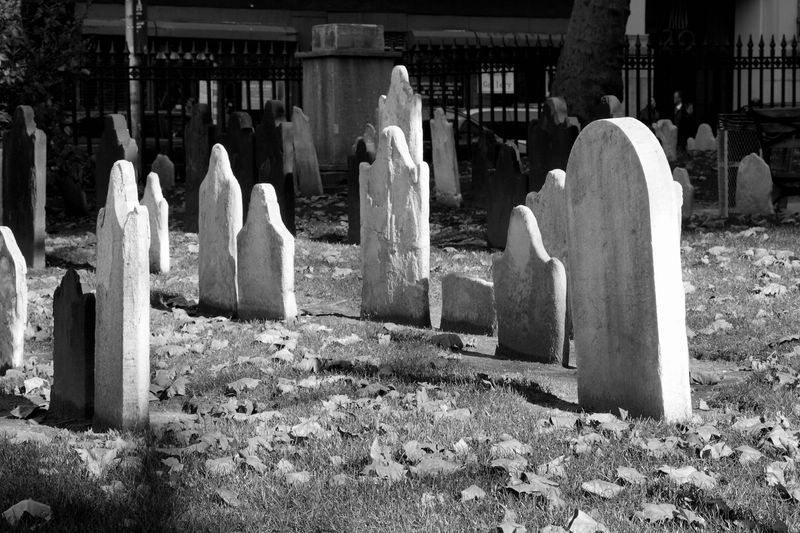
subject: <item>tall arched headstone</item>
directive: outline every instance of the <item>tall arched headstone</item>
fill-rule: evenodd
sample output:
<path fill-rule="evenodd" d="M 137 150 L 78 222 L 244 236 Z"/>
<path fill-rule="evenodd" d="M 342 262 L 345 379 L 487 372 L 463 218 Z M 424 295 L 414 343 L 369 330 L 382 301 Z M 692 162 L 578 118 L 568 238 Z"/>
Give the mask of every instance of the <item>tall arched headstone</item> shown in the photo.
<path fill-rule="evenodd" d="M 20 250 L 29 268 L 39 269 L 45 267 L 45 212 L 46 186 L 46 155 L 47 145 L 45 133 L 36 127 L 33 109 L 29 106 L 18 106 L 15 111 L 12 126 L 3 139 L 4 147 L 0 161 L 3 166 L 0 183 L 2 187 L 1 200 L 2 225 L 9 227 L 14 234 Z"/>
<path fill-rule="evenodd" d="M 238 262 L 237 267 L 239 297 L 238 308 L 238 317 L 245 320 L 255 319 L 282 320 L 294 317 L 297 313 L 294 290 L 294 238 L 285 226 L 282 220 L 276 195 L 273 187 L 268 184 L 258 184 L 253 188 L 247 220 L 239 233 L 237 243 Z"/>
<path fill-rule="evenodd" d="M 430 122 L 433 168 L 437 202 L 454 207 L 460 207 L 462 198 L 453 124 L 446 118 L 442 108 L 435 108 L 434 117 Z"/>
<path fill-rule="evenodd" d="M 135 173 L 139 157 L 137 143 L 130 135 L 125 116 L 118 114 L 109 114 L 104 117 L 104 129 L 96 154 L 96 179 L 95 183 L 96 199 L 95 205 L 98 210 L 106 204 L 111 170 L 114 164 L 121 159 L 132 163 Z"/>
<path fill-rule="evenodd" d="M 379 123 L 377 129 L 381 136 L 385 128 L 389 126 L 398 126 L 404 135 L 410 156 L 416 165 L 420 165 L 423 161 L 422 106 L 422 100 L 420 95 L 415 93 L 410 83 L 407 68 L 401 65 L 393 67 L 389 89 L 386 95 L 381 95 L 378 104 Z"/>
<path fill-rule="evenodd" d="M 593 121 L 582 131 L 573 147 L 566 172 L 566 183 L 570 287 L 578 364 L 578 396 L 582 408 L 598 410 L 625 409 L 635 416 L 646 416 L 674 421 L 691 418 L 689 363 L 685 321 L 685 307 L 674 190 L 669 165 L 657 140 L 647 126 L 632 118 Z"/>
<path fill-rule="evenodd" d="M 184 224 L 184 230 L 190 232 L 197 232 L 198 224 L 199 187 L 207 172 L 209 162 L 211 145 L 214 138 L 214 129 L 208 104 L 195 104 L 192 109 L 191 117 L 185 128 L 184 137 L 186 180 Z"/>
<path fill-rule="evenodd" d="M 151 165 L 151 172 L 157 174 L 163 192 L 169 193 L 175 187 L 175 168 L 173 163 L 167 155 L 159 153 L 156 157 Z"/>
<path fill-rule="evenodd" d="M 27 270 L 26 263 L 17 244 L 13 233 L 8 227 L 0 226 L 0 374 L 9 368 L 21 367 L 23 363 L 24 351 L 24 338 L 27 321 L 27 287 L 26 278 Z"/>
<path fill-rule="evenodd" d="M 666 157 L 670 161 L 675 161 L 677 157 L 678 129 L 669 119 L 661 119 L 656 124 L 655 129 L 655 133 L 661 145 Z"/>
<path fill-rule="evenodd" d="M 237 236 L 242 227 L 243 218 L 241 189 L 231 170 L 227 152 L 222 145 L 216 144 L 212 149 L 208 172 L 200 187 L 199 242 L 199 307 L 205 312 L 235 315 L 238 301 L 237 276 Z"/>
<path fill-rule="evenodd" d="M 429 288 L 430 240 L 429 219 L 429 171 L 426 163 L 416 164 L 409 153 L 402 130 L 396 126 L 389 126 L 381 132 L 375 161 L 372 165 L 361 163 L 360 173 L 362 277 L 363 281 L 361 311 L 362 316 L 376 320 L 391 321 L 425 327 L 430 327 Z"/>
<path fill-rule="evenodd" d="M 292 113 L 293 147 L 294 155 L 294 167 L 293 171 L 299 194 L 306 197 L 322 195 L 323 189 L 316 149 L 314 145 L 310 120 L 299 107 L 294 106 Z"/>
<path fill-rule="evenodd" d="M 155 172 L 151 172 L 147 177 L 147 181 L 141 203 L 148 211 L 150 230 L 150 248 L 149 252 L 150 272 L 155 273 L 165 273 L 170 270 L 169 228 L 168 224 L 169 208 L 168 204 L 162 193 L 159 176 Z"/>
<path fill-rule="evenodd" d="M 683 201 L 681 209 L 681 217 L 684 221 L 691 217 L 693 209 L 694 187 L 691 183 L 687 169 L 680 167 L 676 167 L 673 171 L 673 179 L 681 185 L 682 189 L 682 195 Z"/>
<path fill-rule="evenodd" d="M 138 430 L 147 428 L 149 424 L 148 406 L 150 379 L 150 297 L 149 256 L 150 233 L 147 209 L 139 205 L 134 167 L 129 161 L 118 161 L 111 169 L 107 202 L 98 214 L 97 228 L 95 362 L 94 428 L 98 430 L 112 428 L 123 430 Z"/>
<path fill-rule="evenodd" d="M 528 189 L 528 177 L 522 173 L 518 149 L 513 142 L 508 142 L 498 147 L 496 166 L 494 173 L 490 175 L 488 191 L 489 195 L 487 206 L 487 239 L 490 246 L 501 249 L 505 247 L 509 220 L 512 209 L 517 205 L 524 204 Z"/>
<path fill-rule="evenodd" d="M 348 242 L 351 244 L 359 244 L 361 227 L 360 206 L 359 171 L 361 163 L 366 163 L 371 165 L 375 159 L 375 155 L 374 150 L 375 146 L 374 141 L 371 145 L 373 151 L 370 151 L 369 145 L 365 137 L 358 137 L 352 148 L 352 153 L 348 158 Z"/>
<path fill-rule="evenodd" d="M 254 145 L 254 130 L 251 117 L 248 112 L 233 112 L 230 117 L 228 123 L 228 131 L 223 144 L 229 156 L 232 172 L 239 184 L 241 190 L 244 216 L 246 216 L 251 191 L 257 180 L 257 170 L 255 166 Z"/>
<path fill-rule="evenodd" d="M 566 101 L 560 97 L 549 97 L 545 102 L 542 113 L 537 122 L 531 121 L 528 130 L 527 152 L 530 170 L 529 184 L 530 190 L 537 191 L 543 186 L 548 172 L 554 169 L 565 169 L 572 145 L 577 137 L 579 128 L 569 121 Z"/>
<path fill-rule="evenodd" d="M 500 143 L 497 141 L 493 132 L 484 130 L 479 133 L 478 140 L 473 147 L 472 153 L 471 168 L 472 173 L 471 180 L 471 187 L 473 199 L 478 206 L 486 207 L 488 200 L 490 175 L 494 168 Z"/>

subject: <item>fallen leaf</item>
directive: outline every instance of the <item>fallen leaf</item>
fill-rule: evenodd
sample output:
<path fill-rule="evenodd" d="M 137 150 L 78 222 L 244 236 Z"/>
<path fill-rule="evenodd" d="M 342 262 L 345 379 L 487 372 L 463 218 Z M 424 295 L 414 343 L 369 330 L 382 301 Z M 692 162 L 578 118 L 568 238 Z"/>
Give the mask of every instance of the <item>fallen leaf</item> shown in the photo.
<path fill-rule="evenodd" d="M 227 393 L 237 395 L 244 391 L 249 390 L 255 389 L 259 384 L 261 380 L 245 377 L 240 379 L 233 382 L 227 384 Z"/>
<path fill-rule="evenodd" d="M 508 457 L 518 455 L 530 454 L 532 451 L 531 445 L 524 444 L 514 438 L 502 441 L 491 446 L 490 453 L 490 457 L 497 458 Z"/>
<path fill-rule="evenodd" d="M 644 503 L 641 510 L 635 512 L 634 516 L 642 520 L 653 523 L 659 523 L 674 519 L 678 513 L 677 507 L 671 504 L 665 503 L 660 504 L 650 503 Z"/>
<path fill-rule="evenodd" d="M 436 456 L 428 456 L 423 458 L 413 471 L 420 477 L 430 476 L 432 477 L 454 473 L 462 468 L 460 464 L 455 463 Z"/>
<path fill-rule="evenodd" d="M 205 461 L 205 469 L 210 475 L 217 476 L 223 476 L 232 473 L 235 469 L 235 465 L 233 457 L 223 457 L 216 459 L 209 459 Z"/>
<path fill-rule="evenodd" d="M 595 478 L 594 480 L 588 481 L 581 484 L 581 488 L 586 492 L 599 496 L 602 498 L 609 499 L 613 498 L 620 494 L 625 489 L 622 486 Z"/>
<path fill-rule="evenodd" d="M 89 449 L 79 448 L 75 449 L 81 459 L 86 465 L 88 471 L 93 475 L 97 477 L 101 476 L 103 472 L 117 457 L 117 448 L 108 449 L 99 447 Z"/>
<path fill-rule="evenodd" d="M 628 483 L 633 485 L 642 484 L 646 482 L 647 478 L 636 469 L 631 467 L 619 466 L 616 471 L 616 474 L 618 478 Z"/>
<path fill-rule="evenodd" d="M 292 486 L 296 486 L 304 484 L 310 482 L 311 476 L 309 472 L 305 471 L 299 472 L 292 472 L 285 475 L 285 479 L 288 484 Z"/>
<path fill-rule="evenodd" d="M 461 502 L 464 502 L 472 500 L 479 500 L 485 498 L 486 494 L 485 491 L 476 485 L 472 485 L 461 492 Z"/>
<path fill-rule="evenodd" d="M 571 533 L 608 533 L 609 531 L 606 526 L 596 521 L 589 515 L 580 510 L 576 510 L 573 515 L 568 525 L 568 531 Z"/>
<path fill-rule="evenodd" d="M 215 494 L 226 504 L 235 508 L 239 507 L 241 503 L 236 494 L 229 490 L 224 488 L 220 488 L 215 491 Z"/>
<path fill-rule="evenodd" d="M 740 452 L 739 462 L 743 465 L 754 463 L 760 461 L 764 456 L 760 451 L 747 445 L 743 445 L 736 448 L 736 450 Z"/>
<path fill-rule="evenodd" d="M 3 516 L 7 523 L 12 527 L 16 526 L 25 514 L 48 521 L 52 518 L 52 512 L 50 506 L 31 499 L 25 499 L 13 505 L 3 512 Z"/>

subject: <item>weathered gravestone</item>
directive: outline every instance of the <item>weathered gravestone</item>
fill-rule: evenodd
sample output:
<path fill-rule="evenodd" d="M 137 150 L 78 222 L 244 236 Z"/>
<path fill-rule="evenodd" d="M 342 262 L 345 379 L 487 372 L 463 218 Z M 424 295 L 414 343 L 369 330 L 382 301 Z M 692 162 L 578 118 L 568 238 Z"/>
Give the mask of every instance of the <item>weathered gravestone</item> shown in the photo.
<path fill-rule="evenodd" d="M 423 161 L 422 106 L 422 100 L 420 95 L 414 92 L 409 80 L 409 76 L 406 67 L 398 65 L 393 68 L 389 90 L 386 95 L 381 95 L 378 102 L 378 115 L 380 122 L 377 129 L 382 137 L 385 128 L 389 126 L 398 126 L 403 133 L 411 157 L 416 165 L 420 165 Z"/>
<path fill-rule="evenodd" d="M 23 363 L 24 347 L 24 337 L 27 321 L 27 305 L 26 262 L 20 251 L 10 227 L 0 226 L 0 374 L 9 368 L 21 367 Z"/>
<path fill-rule="evenodd" d="M 691 183 L 688 172 L 685 168 L 677 167 L 672 172 L 673 180 L 680 184 L 682 188 L 682 195 L 683 201 L 681 209 L 681 217 L 683 220 L 687 220 L 691 217 L 693 209 L 694 189 L 693 185 Z"/>
<path fill-rule="evenodd" d="M 54 377 L 49 411 L 60 417 L 92 419 L 94 406 L 95 338 L 95 296 L 92 292 L 84 294 L 81 286 L 79 274 L 73 269 L 69 269 L 53 295 L 53 369 Z"/>
<path fill-rule="evenodd" d="M 572 145 L 578 134 L 578 127 L 570 122 L 567 113 L 567 105 L 564 99 L 559 97 L 551 97 L 546 100 L 542 114 L 538 121 L 531 121 L 528 129 L 527 152 L 530 170 L 529 179 L 529 186 L 531 191 L 538 191 L 543 185 L 548 172 L 553 169 L 565 169 Z"/>
<path fill-rule="evenodd" d="M 285 108 L 282 101 L 270 100 L 265 103 L 262 119 L 255 132 L 255 159 L 259 182 L 273 185 L 279 202 L 281 215 L 285 225 L 293 235 L 296 231 L 295 224 L 294 153 L 294 142 L 292 126 L 286 119 Z"/>
<path fill-rule="evenodd" d="M 0 199 L 2 199 L 2 224 L 11 229 L 28 267 L 36 269 L 45 267 L 45 210 L 46 188 L 46 152 L 47 146 L 45 133 L 36 127 L 33 108 L 26 106 L 18 106 L 15 111 L 12 126 L 3 139 L 3 157 L 0 162 L 3 166 Z"/>
<path fill-rule="evenodd" d="M 111 169 L 107 202 L 98 214 L 97 230 L 95 358 L 94 419 L 93 425 L 96 430 L 111 428 L 122 430 L 135 430 L 147 428 L 149 424 L 148 406 L 150 379 L 150 301 L 149 256 L 150 234 L 147 209 L 139 205 L 134 167 L 129 161 L 118 161 Z"/>
<path fill-rule="evenodd" d="M 362 163 L 360 169 L 362 280 L 363 278 L 361 312 L 364 317 L 425 327 L 430 327 L 429 289 L 430 234 L 429 229 L 429 171 L 426 163 L 416 164 L 410 154 L 401 129 L 396 126 L 390 126 L 381 131 L 375 161 L 372 165 Z"/>
<path fill-rule="evenodd" d="M 188 232 L 197 232 L 198 224 L 199 187 L 207 172 L 211 147 L 215 136 L 209 108 L 207 104 L 195 104 L 191 111 L 191 117 L 185 128 L 184 139 L 186 178 L 184 230 Z"/>
<path fill-rule="evenodd" d="M 566 295 L 567 287 L 566 273 L 562 264 L 558 259 L 550 257 L 542 244 L 542 239 L 533 213 L 526 206 L 516 206 L 511 213 L 505 251 L 493 256 L 493 274 L 498 322 L 498 355 L 519 358 L 546 363 L 561 362 L 565 338 Z"/>
<path fill-rule="evenodd" d="M 678 128 L 668 119 L 660 119 L 655 126 L 655 133 L 661 144 L 663 150 L 668 161 L 675 161 L 677 157 Z"/>
<path fill-rule="evenodd" d="M 353 146 L 352 153 L 348 158 L 348 242 L 352 244 L 360 244 L 361 221 L 360 216 L 360 202 L 359 171 L 361 163 L 366 163 L 370 165 L 375 161 L 375 152 L 369 150 L 368 145 L 364 137 L 359 137 Z"/>
<path fill-rule="evenodd" d="M 771 197 L 773 186 L 770 168 L 764 160 L 755 153 L 751 153 L 742 159 L 739 165 L 737 176 L 735 198 L 735 211 L 741 214 L 760 215 L 769 215 L 774 214 L 774 208 Z"/>
<path fill-rule="evenodd" d="M 375 153 L 377 145 L 377 133 L 375 127 L 371 123 L 367 123 L 364 129 L 363 138 L 368 152 Z"/>
<path fill-rule="evenodd" d="M 480 132 L 477 143 L 473 146 L 471 165 L 472 174 L 471 181 L 471 187 L 473 198 L 477 205 L 482 207 L 486 207 L 489 194 L 488 188 L 490 172 L 493 172 L 494 166 L 497 159 L 497 154 L 500 144 L 497 140 L 493 132 L 484 130 Z"/>
<path fill-rule="evenodd" d="M 501 249 L 505 247 L 509 220 L 512 209 L 517 205 L 523 204 L 528 190 L 528 177 L 521 173 L 519 153 L 516 145 L 512 142 L 508 142 L 503 145 L 499 146 L 495 171 L 489 177 L 489 195 L 487 207 L 487 239 L 490 246 Z"/>
<path fill-rule="evenodd" d="M 682 283 L 679 234 L 675 219 L 677 209 L 669 166 L 663 151 L 647 126 L 632 118 L 594 121 L 582 131 L 573 147 L 566 173 L 566 182 L 570 286 L 578 366 L 578 396 L 582 408 L 594 410 L 626 409 L 634 416 L 646 416 L 674 421 L 690 419 L 691 415 L 688 350 L 686 337 L 684 292 Z"/>
<path fill-rule="evenodd" d="M 448 273 L 442 280 L 442 313 L 440 330 L 485 335 L 495 335 L 497 331 L 497 316 L 495 308 L 494 287 L 492 283 L 476 277 L 458 273 Z"/>
<path fill-rule="evenodd" d="M 227 152 L 222 145 L 216 144 L 212 149 L 208 172 L 200 187 L 199 246 L 199 308 L 206 313 L 236 314 L 238 298 L 237 279 L 237 237 L 242 227 L 242 199 L 240 187 L 232 172 Z"/>
<path fill-rule="evenodd" d="M 435 108 L 434 117 L 430 122 L 432 151 L 433 171 L 437 202 L 454 207 L 460 207 L 462 199 L 453 125 L 447 119 L 442 108 Z"/>
<path fill-rule="evenodd" d="M 151 172 L 152 172 L 158 175 L 160 185 L 163 192 L 168 193 L 175 187 L 175 168 L 173 163 L 167 155 L 159 153 L 156 157 L 151 165 Z"/>
<path fill-rule="evenodd" d="M 682 223 L 683 221 L 682 212 L 684 200 L 683 193 L 683 187 L 677 181 L 673 181 L 673 186 L 675 198 L 676 213 L 676 217 L 677 223 L 679 230 L 679 235 L 682 231 Z"/>
<path fill-rule="evenodd" d="M 292 124 L 294 159 L 294 165 L 293 172 L 298 193 L 303 196 L 309 197 L 323 194 L 323 190 L 316 150 L 313 141 L 310 121 L 301 108 L 294 106 L 292 112 Z"/>
<path fill-rule="evenodd" d="M 567 238 L 567 226 L 566 211 L 565 174 L 563 170 L 555 169 L 547 173 L 545 182 L 540 191 L 529 193 L 526 197 L 525 205 L 530 209 L 536 220 L 540 233 L 543 245 L 551 257 L 556 258 L 561 262 L 567 272 L 569 268 Z M 562 364 L 568 367 L 570 352 L 569 338 L 572 334 L 572 322 L 569 299 L 569 284 L 567 284 L 567 303 L 565 319 L 565 339 L 562 358 Z"/>
<path fill-rule="evenodd" d="M 297 313 L 294 290 L 294 238 L 286 228 L 282 221 L 277 198 L 273 187 L 268 184 L 257 184 L 253 190 L 247 220 L 238 236 L 238 262 L 237 269 L 239 297 L 238 308 L 238 317 L 246 320 L 255 319 L 282 320 L 295 317 Z"/>
<path fill-rule="evenodd" d="M 687 140 L 687 150 L 692 151 L 717 151 L 717 141 L 710 126 L 706 123 L 701 123 L 698 128 L 695 136 Z"/>
<path fill-rule="evenodd" d="M 244 216 L 246 216 L 251 191 L 256 182 L 257 172 L 255 165 L 254 146 L 254 131 L 250 115 L 246 112 L 235 112 L 230 115 L 228 123 L 228 131 L 223 144 L 228 154 L 232 171 L 241 189 Z"/>
<path fill-rule="evenodd" d="M 596 120 L 610 118 L 618 118 L 624 116 L 624 109 L 622 104 L 616 95 L 605 95 L 595 102 L 595 103 L 590 110 L 587 123 Z"/>
<path fill-rule="evenodd" d="M 112 114 L 104 116 L 104 129 L 96 154 L 96 171 L 95 176 L 96 208 L 99 209 L 106 204 L 109 186 L 109 179 L 113 165 L 120 160 L 125 160 L 131 162 L 135 172 L 139 157 L 137 143 L 130 135 L 125 117 L 120 114 Z"/>
<path fill-rule="evenodd" d="M 169 271 L 170 267 L 169 229 L 168 220 L 169 206 L 162 193 L 159 176 L 155 172 L 151 172 L 148 176 L 141 204 L 147 208 L 148 212 L 150 232 L 150 244 L 149 255 L 150 273 L 165 273 Z"/>

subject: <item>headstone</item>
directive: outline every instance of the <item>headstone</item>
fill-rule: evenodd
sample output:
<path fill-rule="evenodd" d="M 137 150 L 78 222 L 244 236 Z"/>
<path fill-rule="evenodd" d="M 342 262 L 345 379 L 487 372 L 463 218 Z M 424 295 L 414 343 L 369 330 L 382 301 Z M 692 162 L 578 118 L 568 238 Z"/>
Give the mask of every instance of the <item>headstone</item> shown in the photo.
<path fill-rule="evenodd" d="M 406 67 L 398 65 L 393 68 L 389 90 L 386 95 L 381 95 L 378 102 L 378 108 L 380 122 L 377 129 L 383 137 L 383 130 L 389 126 L 398 126 L 403 133 L 412 159 L 416 165 L 420 165 L 423 161 L 422 106 L 422 100 L 420 95 L 415 93 L 410 83 Z"/>
<path fill-rule="evenodd" d="M 676 214 L 677 224 L 679 229 L 679 233 L 682 232 L 682 221 L 683 223 L 682 211 L 684 200 L 683 193 L 683 189 L 680 183 L 674 180 L 672 184 L 674 191 L 675 198 Z"/>
<path fill-rule="evenodd" d="M 538 121 L 531 121 L 528 129 L 527 152 L 530 170 L 529 186 L 531 191 L 538 191 L 543 185 L 548 172 L 553 169 L 562 169 L 566 167 L 567 162 L 572 145 L 578 134 L 579 128 L 571 123 L 567 114 L 567 105 L 564 99 L 559 97 L 548 97 Z"/>
<path fill-rule="evenodd" d="M 489 131 L 482 131 L 479 135 L 477 143 L 473 146 L 472 155 L 472 166 L 471 164 L 472 176 L 471 185 L 473 198 L 477 205 L 481 207 L 486 207 L 489 193 L 488 189 L 489 181 L 489 177 L 494 168 L 495 163 L 497 159 L 497 152 L 500 145 L 497 141 L 493 132 Z"/>
<path fill-rule="evenodd" d="M 493 256 L 493 274 L 498 324 L 498 355 L 548 363 L 561 362 L 565 339 L 566 293 L 567 289 L 566 273 L 562 264 L 558 259 L 550 257 L 542 244 L 541 236 L 533 213 L 526 206 L 516 206 L 511 213 L 505 251 Z"/>
<path fill-rule="evenodd" d="M 151 171 L 158 175 L 160 185 L 163 192 L 169 193 L 175 187 L 175 171 L 174 164 L 167 155 L 159 153 L 156 157 L 151 165 Z"/>
<path fill-rule="evenodd" d="M 476 277 L 458 273 L 448 273 L 442 280 L 442 313 L 440 330 L 444 331 L 495 336 L 497 330 L 497 319 L 494 296 L 494 287 L 492 283 Z"/>
<path fill-rule="evenodd" d="M 282 320 L 295 317 L 297 313 L 294 290 L 294 238 L 286 228 L 282 221 L 277 198 L 273 187 L 268 184 L 259 184 L 253 189 L 247 221 L 238 235 L 238 287 L 239 291 L 238 318 L 246 320 L 258 319 L 275 320 Z"/>
<path fill-rule="evenodd" d="M 260 123 L 255 132 L 255 158 L 259 182 L 273 185 L 279 202 L 281 215 L 288 230 L 294 235 L 295 231 L 295 209 L 294 168 L 294 136 L 291 123 L 286 121 L 285 107 L 282 101 L 270 100 L 265 103 L 263 115 Z"/>
<path fill-rule="evenodd" d="M 150 379 L 150 282 L 148 264 L 150 234 L 147 209 L 139 205 L 134 167 L 129 161 L 119 161 L 111 168 L 107 201 L 98 214 L 97 228 L 95 359 L 94 418 L 93 426 L 96 431 L 103 429 L 134 430 L 147 428 L 149 424 L 148 406 Z"/>
<path fill-rule="evenodd" d="M 525 205 L 531 210 L 537 222 L 544 248 L 550 256 L 559 260 L 564 267 L 565 271 L 569 271 L 567 239 L 566 198 L 565 187 L 565 174 L 563 170 L 555 169 L 547 173 L 545 182 L 540 191 L 529 193 L 526 197 Z M 572 321 L 569 300 L 569 284 L 567 284 L 567 305 L 565 319 L 565 339 L 562 358 L 562 366 L 568 366 L 570 362 L 570 351 L 569 338 L 572 333 Z"/>
<path fill-rule="evenodd" d="M 625 118 L 591 122 L 576 139 L 566 171 L 566 182 L 570 287 L 578 367 L 578 394 L 580 405 L 587 410 L 625 409 L 633 415 L 677 421 L 690 419 L 689 362 L 685 322 L 685 306 L 680 257 L 680 237 L 675 222 L 676 204 L 670 169 L 663 151 L 648 127 L 636 119 Z"/>
<path fill-rule="evenodd" d="M 278 130 L 278 125 L 286 122 L 286 116 L 284 102 L 277 100 L 269 100 L 265 102 L 261 120 L 259 124 L 255 129 L 255 146 L 254 150 L 255 164 L 259 182 L 264 183 L 269 181 L 273 166 L 275 166 L 275 158 L 282 157 L 283 147 L 283 142 Z"/>
<path fill-rule="evenodd" d="M 75 270 L 69 269 L 63 278 L 53 297 L 53 369 L 54 377 L 49 412 L 61 417 L 85 419 L 91 420 L 94 408 L 95 339 L 95 293 L 83 293 L 79 275 Z"/>
<path fill-rule="evenodd" d="M 376 152 L 377 144 L 377 133 L 375 127 L 371 123 L 367 123 L 364 129 L 363 137 L 365 142 L 367 151 L 374 154 Z"/>
<path fill-rule="evenodd" d="M 76 171 L 73 173 L 59 173 L 55 179 L 56 186 L 63 200 L 65 214 L 69 216 L 85 216 L 89 214 L 89 207 L 86 195 L 83 189 L 80 171 Z"/>
<path fill-rule="evenodd" d="M 706 123 L 701 123 L 698 127 L 695 137 L 687 139 L 687 149 L 690 151 L 717 151 L 717 141 L 710 126 Z"/>
<path fill-rule="evenodd" d="M 361 315 L 370 319 L 402 323 L 423 327 L 430 327 L 429 290 L 430 236 L 429 227 L 429 171 L 426 163 L 415 164 L 408 149 L 402 130 L 396 126 L 389 126 L 382 131 L 374 164 L 362 163 L 360 169 L 362 284 Z"/>
<path fill-rule="evenodd" d="M 301 196 L 310 197 L 324 194 L 316 150 L 314 145 L 309 117 L 304 114 L 301 108 L 294 106 L 292 113 L 292 123 L 294 158 L 294 167 L 293 172 L 298 191 Z"/>
<path fill-rule="evenodd" d="M 199 306 L 202 312 L 236 315 L 238 298 L 237 279 L 237 236 L 242 227 L 242 202 L 241 189 L 232 172 L 227 152 L 222 145 L 216 144 L 212 149 L 208 172 L 200 187 L 199 248 Z"/>
<path fill-rule="evenodd" d="M 95 182 L 96 200 L 96 208 L 100 209 L 106 202 L 109 185 L 109 178 L 113 165 L 120 160 L 125 160 L 131 162 L 135 170 L 138 163 L 138 148 L 135 140 L 131 138 L 125 117 L 120 114 L 109 114 L 104 117 L 104 129 L 96 154 L 96 178 Z"/>
<path fill-rule="evenodd" d="M 518 149 L 512 141 L 499 146 L 495 171 L 489 178 L 489 195 L 487 209 L 487 239 L 490 246 L 501 249 L 505 247 L 509 220 L 512 209 L 517 205 L 524 204 L 526 195 L 528 191 L 528 182 L 527 175 L 522 175 Z"/>
<path fill-rule="evenodd" d="M 681 211 L 682 212 L 681 217 L 683 220 L 687 220 L 691 217 L 693 210 L 694 187 L 691 183 L 688 172 L 685 168 L 677 167 L 672 172 L 673 180 L 680 184 L 682 188 L 682 195 L 683 201 Z"/>
<path fill-rule="evenodd" d="M 755 153 L 751 153 L 743 158 L 738 167 L 735 197 L 735 211 L 741 214 L 760 215 L 769 215 L 774 214 L 774 208 L 771 197 L 773 185 L 770 168 L 764 160 Z"/>
<path fill-rule="evenodd" d="M 593 107 L 590 112 L 589 122 L 596 120 L 610 118 L 619 118 L 624 116 L 624 109 L 622 104 L 616 95 L 604 95 L 596 103 Z"/>
<path fill-rule="evenodd" d="M 170 265 L 169 231 L 168 220 L 169 206 L 162 193 L 159 176 L 155 172 L 151 172 L 148 176 L 141 204 L 145 206 L 148 211 L 150 232 L 150 244 L 149 255 L 150 273 L 169 273 Z"/>
<path fill-rule="evenodd" d="M 230 115 L 228 123 L 228 131 L 223 144 L 229 156 L 232 171 L 240 187 L 243 204 L 243 214 L 246 216 L 250 193 L 256 182 L 257 173 L 254 156 L 254 131 L 250 115 L 246 112 L 235 112 Z"/>
<path fill-rule="evenodd" d="M 370 152 L 366 141 L 364 137 L 359 137 L 353 147 L 353 153 L 348 157 L 348 242 L 351 244 L 360 244 L 360 233 L 361 229 L 360 206 L 359 170 L 361 163 L 366 163 L 370 165 L 375 161 L 375 151 Z"/>
<path fill-rule="evenodd" d="M 2 204 L 2 224 L 10 228 L 25 259 L 29 268 L 37 269 L 45 267 L 45 237 L 46 159 L 47 142 L 44 132 L 36 127 L 33 108 L 26 106 L 18 106 L 15 111 L 12 126 L 3 139 L 4 146 L 2 164 Z"/>
<path fill-rule="evenodd" d="M 442 108 L 436 108 L 434 112 L 434 118 L 430 121 L 432 152 L 433 170 L 437 202 L 449 206 L 460 207 L 462 199 L 460 181 L 453 126 L 447 119 Z"/>
<path fill-rule="evenodd" d="M 191 111 L 191 117 L 185 128 L 184 139 L 186 178 L 184 230 L 188 232 L 197 232 L 198 224 L 199 187 L 207 172 L 210 156 L 211 144 L 214 139 L 214 129 L 208 104 L 195 104 Z"/>
<path fill-rule="evenodd" d="M 27 322 L 27 288 L 26 279 L 27 269 L 25 260 L 17 244 L 13 233 L 10 228 L 0 225 L 0 375 L 7 369 L 21 367 L 23 363 L 24 349 L 24 338 Z"/>
<path fill-rule="evenodd" d="M 669 119 L 662 119 L 656 122 L 655 133 L 669 162 L 677 160 L 678 129 Z"/>

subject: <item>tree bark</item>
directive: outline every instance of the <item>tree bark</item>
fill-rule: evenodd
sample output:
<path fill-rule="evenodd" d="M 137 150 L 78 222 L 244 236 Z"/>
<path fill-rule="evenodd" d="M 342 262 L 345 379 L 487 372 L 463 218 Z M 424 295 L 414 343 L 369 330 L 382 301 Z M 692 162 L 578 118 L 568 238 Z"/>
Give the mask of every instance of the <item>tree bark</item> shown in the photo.
<path fill-rule="evenodd" d="M 564 97 L 568 105 L 570 115 L 577 116 L 583 125 L 591 118 L 591 110 L 598 105 L 603 95 L 612 94 L 623 100 L 622 68 L 626 26 L 630 10 L 630 0 L 575 0 L 568 27 L 564 45 L 560 53 L 555 79 L 551 91 L 551 95 Z"/>

